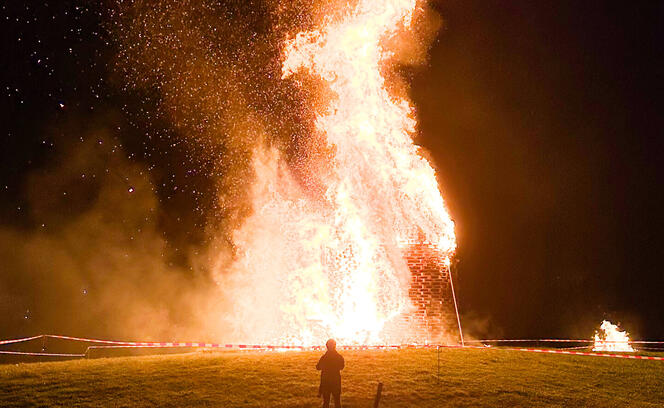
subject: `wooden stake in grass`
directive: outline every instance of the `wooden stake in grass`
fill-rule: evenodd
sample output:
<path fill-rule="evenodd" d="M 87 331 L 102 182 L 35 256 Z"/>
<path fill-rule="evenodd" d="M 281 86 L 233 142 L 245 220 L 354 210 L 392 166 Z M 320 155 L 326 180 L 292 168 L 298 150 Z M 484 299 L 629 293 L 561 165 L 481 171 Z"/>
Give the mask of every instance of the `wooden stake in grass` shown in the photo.
<path fill-rule="evenodd" d="M 378 384 L 377 391 L 374 402 L 374 408 L 378 408 L 379 406 L 380 401 L 382 392 L 383 384 L 384 383 L 379 382 Z"/>
<path fill-rule="evenodd" d="M 440 379 L 440 346 L 437 346 L 437 374 L 436 379 L 437 377 L 437 383 L 439 383 Z"/>

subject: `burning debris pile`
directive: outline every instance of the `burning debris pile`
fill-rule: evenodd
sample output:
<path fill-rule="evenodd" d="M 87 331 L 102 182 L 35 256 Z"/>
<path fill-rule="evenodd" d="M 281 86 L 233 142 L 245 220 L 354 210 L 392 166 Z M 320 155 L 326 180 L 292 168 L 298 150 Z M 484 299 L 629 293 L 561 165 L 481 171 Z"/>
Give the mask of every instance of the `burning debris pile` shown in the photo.
<path fill-rule="evenodd" d="M 635 351 L 629 343 L 630 341 L 628 333 L 625 331 L 619 331 L 618 326 L 604 319 L 600 327 L 601 333 L 595 333 L 593 351 L 627 352 L 633 352 Z"/>

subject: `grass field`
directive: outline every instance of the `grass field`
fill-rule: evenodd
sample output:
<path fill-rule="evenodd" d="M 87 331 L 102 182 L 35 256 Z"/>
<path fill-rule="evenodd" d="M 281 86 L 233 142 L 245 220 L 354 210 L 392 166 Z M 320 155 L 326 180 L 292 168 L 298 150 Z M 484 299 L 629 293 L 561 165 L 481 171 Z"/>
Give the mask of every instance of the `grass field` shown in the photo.
<path fill-rule="evenodd" d="M 436 350 L 348 351 L 343 353 L 348 366 L 343 373 L 343 407 L 372 407 L 377 381 L 385 383 L 381 407 L 531 407 L 649 407 L 664 406 L 664 362 L 561 355 L 546 355 L 500 350 L 469 350 L 447 349 L 440 352 L 441 378 L 436 380 Z M 103 406 L 121 407 L 148 406 L 183 407 L 316 407 L 320 403 L 316 396 L 318 375 L 314 368 L 320 352 L 201 352 L 164 356 L 124 357 L 45 363 L 0 365 L 0 407 L 39 406 L 93 407 Z"/>

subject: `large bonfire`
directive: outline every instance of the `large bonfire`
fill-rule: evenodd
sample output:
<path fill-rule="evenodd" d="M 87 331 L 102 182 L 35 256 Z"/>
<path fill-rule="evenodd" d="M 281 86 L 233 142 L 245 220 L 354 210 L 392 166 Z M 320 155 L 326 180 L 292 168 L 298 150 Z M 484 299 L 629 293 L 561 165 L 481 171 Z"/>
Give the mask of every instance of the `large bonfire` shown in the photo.
<path fill-rule="evenodd" d="M 385 334 L 385 325 L 412 307 L 408 292 L 411 276 L 402 250 L 409 242 L 425 240 L 448 264 L 455 248 L 454 225 L 446 209 L 432 166 L 420 153 L 412 138 L 417 128 L 412 105 L 402 91 L 399 95 L 388 86 L 386 74 L 395 63 L 395 52 L 386 46 L 399 39 L 399 34 L 410 30 L 415 14 L 420 11 L 417 0 L 361 0 L 340 16 L 328 17 L 317 29 L 299 33 L 284 43 L 282 78 L 302 84 L 313 81 L 327 89 L 323 109 L 319 109 L 312 139 L 321 140 L 325 153 L 318 164 L 304 171 L 309 183 L 300 182 L 289 165 L 273 150 L 262 148 L 255 152 L 256 183 L 252 186 L 253 213 L 233 236 L 238 258 L 230 285 L 235 294 L 235 312 L 238 336 L 258 342 L 301 344 L 321 343 L 331 335 L 344 343 L 371 344 L 400 340 Z"/>

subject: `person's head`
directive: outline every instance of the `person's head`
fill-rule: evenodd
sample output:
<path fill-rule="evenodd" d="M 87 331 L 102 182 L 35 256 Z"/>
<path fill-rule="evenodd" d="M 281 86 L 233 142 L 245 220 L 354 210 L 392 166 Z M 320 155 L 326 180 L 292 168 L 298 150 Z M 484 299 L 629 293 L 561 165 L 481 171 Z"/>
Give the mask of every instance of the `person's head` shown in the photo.
<path fill-rule="evenodd" d="M 326 346 L 329 351 L 334 351 L 336 348 L 336 342 L 334 339 L 330 339 L 326 342 Z"/>

